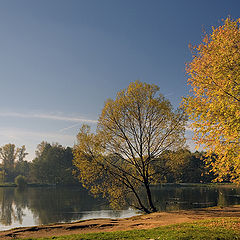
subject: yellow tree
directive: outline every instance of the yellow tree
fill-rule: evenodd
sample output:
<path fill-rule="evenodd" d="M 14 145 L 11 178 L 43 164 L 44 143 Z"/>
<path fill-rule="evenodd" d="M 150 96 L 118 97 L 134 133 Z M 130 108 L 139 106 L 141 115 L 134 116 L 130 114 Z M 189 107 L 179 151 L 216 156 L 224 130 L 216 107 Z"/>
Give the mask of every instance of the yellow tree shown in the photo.
<path fill-rule="evenodd" d="M 152 85 L 137 81 L 130 84 L 128 88 L 119 92 L 115 100 L 111 99 L 107 100 L 98 121 L 98 125 L 96 134 L 90 132 L 90 128 L 85 125 L 81 128 L 80 132 L 77 137 L 78 143 L 74 148 L 74 162 L 79 171 L 79 178 L 83 185 L 96 195 L 101 194 L 109 200 L 112 206 L 118 206 L 126 203 L 136 208 L 149 213 L 157 210 L 152 197 L 150 185 L 156 182 L 160 173 L 156 170 L 160 155 L 167 150 L 176 150 L 184 144 L 185 116 L 179 111 L 174 112 L 169 101 L 164 98 L 161 94 L 157 94 L 159 89 L 156 85 Z"/>
<path fill-rule="evenodd" d="M 240 19 L 235 21 L 227 18 L 221 26 L 213 29 L 211 34 L 205 36 L 201 44 L 198 46 L 193 47 L 193 60 L 187 65 L 186 70 L 189 75 L 188 83 L 191 87 L 191 95 L 183 100 L 187 112 L 193 123 L 191 125 L 195 133 L 194 138 L 198 144 L 203 144 L 209 155 L 215 154 L 218 156 L 213 160 L 209 159 L 209 163 L 212 167 L 213 171 L 218 176 L 216 180 L 222 181 L 228 179 L 234 182 L 240 183 L 240 29 L 239 27 Z"/>

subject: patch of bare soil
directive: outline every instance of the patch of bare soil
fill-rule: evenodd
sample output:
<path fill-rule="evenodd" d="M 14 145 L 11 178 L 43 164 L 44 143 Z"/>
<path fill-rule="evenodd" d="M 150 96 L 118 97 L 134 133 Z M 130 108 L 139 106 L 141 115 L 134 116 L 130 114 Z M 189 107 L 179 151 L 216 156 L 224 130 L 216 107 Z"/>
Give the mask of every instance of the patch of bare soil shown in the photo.
<path fill-rule="evenodd" d="M 72 223 L 63 223 L 47 225 L 43 225 L 30 227 L 17 228 L 5 231 L 0 231 L 0 239 L 6 239 L 38 237 L 48 237 L 66 235 L 83 233 L 98 232 L 104 232 L 124 230 L 142 229 L 146 229 L 153 228 L 161 226 L 193 221 L 216 217 L 240 217 L 240 206 L 231 206 L 233 207 L 217 208 L 213 208 L 190 210 L 183 210 L 167 212 L 159 212 L 145 215 L 141 215 L 129 218 L 121 219 L 95 219 L 80 221 Z"/>

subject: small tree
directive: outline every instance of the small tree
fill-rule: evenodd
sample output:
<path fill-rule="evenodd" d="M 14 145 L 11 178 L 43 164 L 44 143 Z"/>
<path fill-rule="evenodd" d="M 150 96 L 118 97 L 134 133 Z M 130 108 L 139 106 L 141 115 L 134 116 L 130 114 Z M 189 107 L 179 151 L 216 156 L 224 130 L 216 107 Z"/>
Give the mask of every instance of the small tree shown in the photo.
<path fill-rule="evenodd" d="M 26 187 L 27 183 L 26 178 L 24 176 L 20 175 L 18 175 L 15 179 L 15 183 L 19 188 L 23 188 Z"/>
<path fill-rule="evenodd" d="M 201 44 L 193 48 L 193 60 L 188 64 L 186 69 L 189 76 L 188 82 L 191 87 L 191 91 L 192 95 L 184 99 L 185 108 L 192 123 L 192 127 L 195 133 L 195 139 L 198 144 L 204 144 L 206 150 L 209 156 L 216 154 L 218 158 L 209 158 L 209 164 L 211 165 L 213 172 L 218 174 L 217 180 L 222 181 L 230 178 L 231 181 L 240 183 L 240 25 L 239 27 L 240 19 L 234 21 L 229 18 L 227 18 L 222 26 L 213 29 L 212 34 L 206 35 Z"/>
<path fill-rule="evenodd" d="M 116 100 L 109 99 L 105 104 L 98 122 L 98 126 L 96 134 L 90 133 L 90 127 L 83 125 L 77 137 L 78 143 L 74 149 L 74 163 L 80 171 L 79 178 L 83 185 L 96 195 L 101 194 L 109 200 L 114 207 L 128 203 L 131 206 L 149 213 L 157 210 L 153 201 L 150 186 L 153 183 L 158 179 L 159 172 L 155 171 L 155 165 L 158 164 L 158 158 L 164 151 L 177 149 L 184 144 L 184 130 L 185 118 L 181 111 L 174 112 L 169 101 L 164 98 L 161 94 L 157 95 L 159 88 L 155 85 L 151 85 L 137 81 L 130 84 L 126 90 L 120 91 L 117 95 Z"/>

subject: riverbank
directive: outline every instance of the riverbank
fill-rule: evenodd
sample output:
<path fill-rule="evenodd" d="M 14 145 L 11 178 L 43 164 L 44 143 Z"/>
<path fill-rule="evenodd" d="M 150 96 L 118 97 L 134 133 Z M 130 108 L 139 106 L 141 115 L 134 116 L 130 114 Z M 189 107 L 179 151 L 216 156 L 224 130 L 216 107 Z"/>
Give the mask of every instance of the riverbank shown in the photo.
<path fill-rule="evenodd" d="M 129 230 L 150 229 L 162 226 L 184 223 L 189 223 L 200 220 L 204 220 L 212 218 L 230 218 L 234 217 L 240 218 L 240 205 L 236 206 L 220 208 L 218 207 L 203 209 L 185 210 L 166 212 L 160 212 L 132 217 L 123 219 L 96 219 L 80 221 L 72 223 L 60 223 L 48 225 L 43 225 L 31 227 L 18 228 L 6 231 L 0 232 L 0 239 L 27 238 L 34 238 L 45 237 L 60 236 L 76 234 L 87 233 L 122 231 Z M 240 223 L 237 226 L 240 232 Z"/>
<path fill-rule="evenodd" d="M 80 183 L 73 185 L 75 184 L 69 184 L 71 185 L 65 184 L 55 184 L 39 183 L 28 183 L 27 182 L 26 187 L 47 187 L 45 188 L 54 187 L 52 188 L 57 187 L 76 187 L 83 188 L 81 184 L 78 184 Z M 0 183 L 0 188 L 9 187 L 18 187 L 16 183 L 10 182 L 6 182 L 4 183 Z"/>
<path fill-rule="evenodd" d="M 212 183 L 164 183 L 158 184 L 158 185 L 166 187 L 206 187 L 232 187 L 237 186 L 236 184 L 232 183 L 214 183 L 210 182 Z M 67 187 L 65 186 L 72 187 L 80 187 L 84 189 L 80 183 L 72 184 L 57 184 L 39 183 L 27 183 L 26 187 Z M 1 182 L 0 184 L 0 188 L 3 187 L 17 187 L 17 184 L 13 182 Z"/>

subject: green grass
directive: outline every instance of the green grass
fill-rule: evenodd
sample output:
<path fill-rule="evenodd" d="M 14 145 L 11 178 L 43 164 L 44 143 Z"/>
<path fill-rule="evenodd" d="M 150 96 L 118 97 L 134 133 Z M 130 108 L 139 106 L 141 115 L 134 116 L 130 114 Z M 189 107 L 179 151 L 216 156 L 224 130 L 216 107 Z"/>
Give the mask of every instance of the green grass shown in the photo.
<path fill-rule="evenodd" d="M 187 223 L 175 225 L 166 226 L 147 230 L 140 230 L 122 231 L 112 232 L 98 233 L 80 234 L 67 236 L 46 238 L 38 238 L 38 240 L 45 240 L 49 239 L 62 240 L 122 240 L 148 240 L 152 239 L 157 240 L 157 239 L 164 240 L 182 240 L 195 239 L 200 240 L 204 239 L 211 240 L 229 240 L 240 239 L 240 218 L 219 218 L 215 219 L 200 221 L 193 223 Z M 28 240 L 36 240 L 36 238 L 28 238 Z"/>

